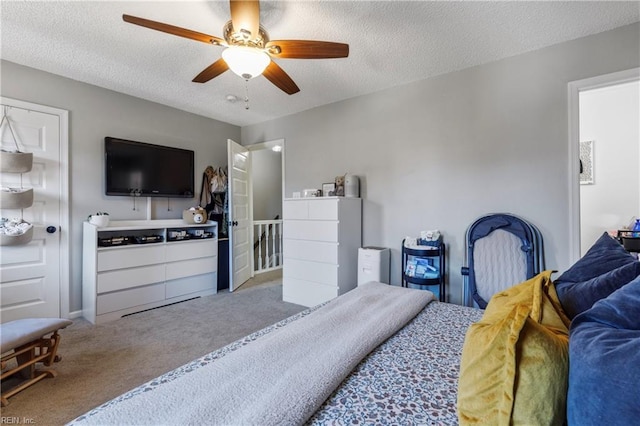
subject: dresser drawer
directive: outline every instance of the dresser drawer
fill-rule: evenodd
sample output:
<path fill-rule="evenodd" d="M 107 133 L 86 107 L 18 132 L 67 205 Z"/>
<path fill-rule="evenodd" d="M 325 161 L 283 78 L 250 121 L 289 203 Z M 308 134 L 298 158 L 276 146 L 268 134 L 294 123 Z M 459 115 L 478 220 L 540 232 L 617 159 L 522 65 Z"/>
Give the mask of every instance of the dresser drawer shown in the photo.
<path fill-rule="evenodd" d="M 333 199 L 327 200 L 320 199 L 316 200 L 308 200 L 308 215 L 309 219 L 314 220 L 338 220 L 338 212 L 339 200 Z"/>
<path fill-rule="evenodd" d="M 213 293 L 217 292 L 217 273 L 209 273 L 200 275 L 187 277 L 166 282 L 166 298 L 168 299 L 197 292 L 206 291 Z"/>
<path fill-rule="evenodd" d="M 283 256 L 285 260 L 285 264 L 290 259 L 309 260 L 323 263 L 338 264 L 338 244 L 336 243 L 323 242 L 300 240 L 283 239 Z"/>
<path fill-rule="evenodd" d="M 111 293 L 97 296 L 97 310 L 96 314 L 99 315 L 149 303 L 161 301 L 165 299 L 165 283 L 148 286 L 140 287 L 114 293 Z"/>
<path fill-rule="evenodd" d="M 286 302 L 293 303 L 309 307 L 331 300 L 338 296 L 338 288 L 308 281 L 290 278 L 283 280 L 283 300 Z"/>
<path fill-rule="evenodd" d="M 320 198 L 318 199 L 294 200 L 289 200 L 285 201 L 283 209 L 283 219 L 305 220 L 307 219 L 314 220 L 338 220 L 338 216 L 339 200 L 335 199 L 326 199 Z"/>
<path fill-rule="evenodd" d="M 98 272 L 111 270 L 162 263 L 165 261 L 165 244 L 152 245 L 150 244 L 138 247 L 123 247 L 99 251 L 97 255 L 97 270 Z"/>
<path fill-rule="evenodd" d="M 98 273 L 97 278 L 97 294 L 121 290 L 155 283 L 164 282 L 165 278 L 165 264 L 159 264 L 150 266 L 110 271 Z"/>
<path fill-rule="evenodd" d="M 309 205 L 307 200 L 286 200 L 283 205 L 283 219 L 308 219 L 308 207 Z"/>
<path fill-rule="evenodd" d="M 300 279 L 314 282 L 332 286 L 338 286 L 338 265 L 334 264 L 322 263 L 312 261 L 293 259 L 288 259 L 283 268 L 283 278 L 289 278 Z"/>
<path fill-rule="evenodd" d="M 283 236 L 288 239 L 307 240 L 317 241 L 336 242 L 338 241 L 338 221 L 313 221 L 289 220 L 284 222 Z"/>
<path fill-rule="evenodd" d="M 209 239 L 207 240 L 197 241 L 191 240 L 176 242 L 171 242 L 167 243 L 166 252 L 167 253 L 166 258 L 168 262 L 214 256 L 217 255 L 218 247 L 216 239 Z"/>
<path fill-rule="evenodd" d="M 217 270 L 217 257 L 210 257 L 206 258 L 201 258 L 168 263 L 166 266 L 166 280 L 171 280 L 196 275 L 214 272 Z"/>

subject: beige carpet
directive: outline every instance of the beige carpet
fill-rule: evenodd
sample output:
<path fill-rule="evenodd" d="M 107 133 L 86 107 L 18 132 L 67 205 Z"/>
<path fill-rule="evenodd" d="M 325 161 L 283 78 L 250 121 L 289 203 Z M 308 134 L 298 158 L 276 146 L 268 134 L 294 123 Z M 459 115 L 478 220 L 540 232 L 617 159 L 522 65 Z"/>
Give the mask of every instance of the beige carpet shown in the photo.
<path fill-rule="evenodd" d="M 89 410 L 143 383 L 253 332 L 301 311 L 304 307 L 283 302 L 280 274 L 276 272 L 259 275 L 232 294 L 225 290 L 216 295 L 197 299 L 137 314 L 98 326 L 93 325 L 83 319 L 74 319 L 74 324 L 61 332 L 62 338 L 59 350 L 63 360 L 55 365 L 58 375 L 56 379 L 46 379 L 10 398 L 10 405 L 1 409 L 1 417 L 19 418 L 21 424 L 29 423 L 37 425 L 62 425 Z"/>

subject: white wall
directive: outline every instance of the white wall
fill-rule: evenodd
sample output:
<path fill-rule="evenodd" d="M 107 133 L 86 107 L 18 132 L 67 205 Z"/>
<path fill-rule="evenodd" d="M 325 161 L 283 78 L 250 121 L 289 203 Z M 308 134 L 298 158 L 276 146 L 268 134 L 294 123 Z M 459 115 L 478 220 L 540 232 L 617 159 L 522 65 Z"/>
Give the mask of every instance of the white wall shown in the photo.
<path fill-rule="evenodd" d="M 392 284 L 400 283 L 400 244 L 405 235 L 415 236 L 421 230 L 438 228 L 443 232 L 448 249 L 449 292 L 451 301 L 461 302 L 464 235 L 467 226 L 477 217 L 492 212 L 511 212 L 535 223 L 544 235 L 548 268 L 563 270 L 569 266 L 568 143 L 568 82 L 637 67 L 640 63 L 640 23 L 488 64 L 321 107 L 280 119 L 242 128 L 242 144 L 247 145 L 266 140 L 282 138 L 287 140 L 285 198 L 294 191 L 316 187 L 347 171 L 360 176 L 363 205 L 363 244 L 392 247 Z"/>
<path fill-rule="evenodd" d="M 109 136 L 195 150 L 196 156 L 195 185 L 199 196 L 202 172 L 208 164 L 226 164 L 226 139 L 240 140 L 239 127 L 136 98 L 5 61 L 1 61 L 0 94 L 3 96 L 69 110 L 70 194 L 70 278 L 70 312 L 81 310 L 81 265 L 82 223 L 90 213 L 107 210 L 113 220 L 124 219 L 146 219 L 146 199 L 139 200 L 136 211 L 132 210 L 134 202 L 128 197 L 108 197 L 104 195 L 104 137 Z M 182 209 L 198 204 L 198 199 L 172 199 L 168 205 L 166 197 L 152 200 L 152 218 L 181 218 Z"/>
<path fill-rule="evenodd" d="M 585 253 L 593 243 L 604 231 L 620 229 L 630 223 L 632 217 L 640 217 L 640 168 L 638 159 L 640 155 L 640 81 L 580 92 L 579 97 L 580 125 L 580 141 L 594 141 L 594 185 L 580 185 L 581 233 L 581 254 Z"/>

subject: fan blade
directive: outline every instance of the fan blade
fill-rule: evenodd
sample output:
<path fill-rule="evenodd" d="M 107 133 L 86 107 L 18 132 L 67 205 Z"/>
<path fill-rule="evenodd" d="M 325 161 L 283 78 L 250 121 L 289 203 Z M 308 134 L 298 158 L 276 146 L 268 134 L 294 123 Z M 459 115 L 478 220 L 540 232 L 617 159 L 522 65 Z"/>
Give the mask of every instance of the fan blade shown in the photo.
<path fill-rule="evenodd" d="M 264 76 L 271 82 L 286 93 L 290 95 L 294 94 L 300 91 L 298 87 L 295 83 L 283 69 L 272 60 L 263 73 Z"/>
<path fill-rule="evenodd" d="M 209 44 L 226 46 L 228 44 L 222 39 L 217 37 L 183 28 L 150 20 L 129 15 L 123 14 L 123 20 L 126 22 L 152 29 L 163 32 L 182 37 L 198 41 Z"/>
<path fill-rule="evenodd" d="M 216 77 L 229 69 L 227 63 L 221 58 L 215 62 L 205 69 L 192 80 L 194 82 L 201 83 L 205 83 Z"/>
<path fill-rule="evenodd" d="M 259 16 L 260 10 L 259 1 L 255 0 L 230 0 L 230 13 L 234 32 L 240 32 L 244 30 L 250 33 L 250 40 L 259 36 Z"/>
<path fill-rule="evenodd" d="M 267 43 L 265 47 L 269 54 L 276 58 L 316 59 L 335 58 L 339 58 L 348 57 L 349 51 L 349 45 L 341 43 L 305 40 L 275 40 Z"/>

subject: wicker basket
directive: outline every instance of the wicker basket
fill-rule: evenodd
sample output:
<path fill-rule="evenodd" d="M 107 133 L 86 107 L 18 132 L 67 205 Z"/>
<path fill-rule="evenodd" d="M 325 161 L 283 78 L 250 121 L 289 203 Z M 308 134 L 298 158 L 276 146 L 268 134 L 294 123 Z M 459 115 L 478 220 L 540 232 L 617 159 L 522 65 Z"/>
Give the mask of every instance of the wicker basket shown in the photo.
<path fill-rule="evenodd" d="M 2 152 L 0 155 L 0 171 L 12 173 L 26 173 L 31 171 L 33 163 L 33 153 L 19 152 Z"/>
<path fill-rule="evenodd" d="M 0 234 L 0 246 L 10 246 L 23 245 L 28 244 L 32 240 L 33 236 L 33 225 L 23 234 L 12 236 L 13 235 Z"/>
<path fill-rule="evenodd" d="M 0 191 L 0 205 L 2 209 L 21 209 L 31 207 L 33 203 L 34 197 L 34 193 L 32 187 L 27 189 L 22 189 L 15 191 Z"/>

